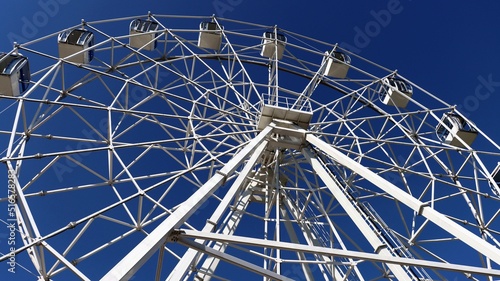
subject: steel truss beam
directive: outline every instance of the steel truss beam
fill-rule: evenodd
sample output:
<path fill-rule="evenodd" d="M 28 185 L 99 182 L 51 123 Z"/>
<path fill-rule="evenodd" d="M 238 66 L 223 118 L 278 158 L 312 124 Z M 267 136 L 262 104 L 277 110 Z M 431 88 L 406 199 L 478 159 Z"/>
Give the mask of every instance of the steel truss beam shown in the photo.
<path fill-rule="evenodd" d="M 224 167 L 220 170 L 193 194 L 175 211 L 169 216 L 148 235 L 130 252 L 107 273 L 101 280 L 105 281 L 112 280 L 126 280 L 133 276 L 136 271 L 163 245 L 170 235 L 173 230 L 181 225 L 217 190 L 236 169 L 256 148 L 260 144 L 267 138 L 274 128 L 274 123 L 272 123 L 258 134 L 258 136 L 249 142 L 246 146 L 224 165 Z"/>

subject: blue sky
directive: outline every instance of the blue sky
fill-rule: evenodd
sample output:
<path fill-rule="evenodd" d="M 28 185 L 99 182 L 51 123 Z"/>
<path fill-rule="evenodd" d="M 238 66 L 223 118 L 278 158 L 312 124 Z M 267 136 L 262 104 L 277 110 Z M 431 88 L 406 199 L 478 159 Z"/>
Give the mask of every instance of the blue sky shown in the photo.
<path fill-rule="evenodd" d="M 0 17 L 0 51 L 9 51 L 12 47 L 12 40 L 29 41 L 80 23 L 80 19 L 94 20 L 146 14 L 149 10 L 155 14 L 171 14 L 208 16 L 212 15 L 267 25 L 277 25 L 291 31 L 327 42 L 336 42 L 358 54 L 390 69 L 398 69 L 399 73 L 450 104 L 455 104 L 491 138 L 500 141 L 500 133 L 496 124 L 500 118 L 498 107 L 500 103 L 500 42 L 498 16 L 500 1 L 483 1 L 476 3 L 468 1 L 442 2 L 400 0 L 364 1 L 322 1 L 316 0 L 304 1 L 226 0 L 191 1 L 110 1 L 46 0 L 34 1 L 18 0 L 3 3 L 4 16 Z M 30 276 L 21 271 L 14 278 L 0 267 L 0 280 L 29 280 Z M 0 230 L 0 245 L 2 249 L 6 239 Z"/>

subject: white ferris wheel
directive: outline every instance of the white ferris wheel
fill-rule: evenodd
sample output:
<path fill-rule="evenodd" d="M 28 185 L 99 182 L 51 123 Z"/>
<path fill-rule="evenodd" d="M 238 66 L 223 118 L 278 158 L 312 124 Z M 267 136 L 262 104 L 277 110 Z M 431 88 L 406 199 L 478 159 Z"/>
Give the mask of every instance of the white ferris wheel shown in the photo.
<path fill-rule="evenodd" d="M 7 264 L 12 259 L 39 280 L 439 280 L 450 279 L 494 280 L 500 277 L 500 200 L 499 145 L 453 107 L 396 72 L 334 45 L 276 27 L 214 17 L 151 15 L 86 22 L 17 46 L 0 57 L 0 158 L 10 185 L 1 194 L 2 223 L 14 224 L 15 249 L 2 249 L 1 264 Z"/>

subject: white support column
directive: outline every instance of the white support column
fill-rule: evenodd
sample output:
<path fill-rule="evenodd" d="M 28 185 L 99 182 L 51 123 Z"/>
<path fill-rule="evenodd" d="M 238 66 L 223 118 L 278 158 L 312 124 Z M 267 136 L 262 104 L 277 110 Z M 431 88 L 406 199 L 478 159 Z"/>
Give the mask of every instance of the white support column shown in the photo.
<path fill-rule="evenodd" d="M 278 50 L 279 46 L 278 39 L 277 26 L 274 29 L 274 55 L 271 57 L 269 62 L 268 91 L 269 104 L 273 104 L 278 106 L 279 94 L 279 65 Z"/>
<path fill-rule="evenodd" d="M 331 239 L 335 239 L 336 243 L 343 249 L 347 249 L 338 231 L 331 218 L 327 214 L 327 212 L 322 204 L 320 199 L 309 182 L 306 181 L 305 183 L 309 190 L 313 200 L 317 203 L 317 207 L 320 211 L 325 217 L 332 232 L 333 236 Z M 357 267 L 356 262 L 352 259 L 348 259 L 350 263 L 354 265 L 354 270 L 357 276 L 356 276 L 360 281 L 364 281 L 363 277 L 360 271 Z M 302 211 L 299 213 L 292 212 L 293 209 L 289 207 L 291 214 L 297 218 L 301 218 L 303 214 Z M 306 175 L 302 169 L 299 169 L 299 172 L 303 178 L 307 178 Z M 309 235 L 310 231 L 303 233 Z M 306 227 L 301 225 L 302 228 Z M 343 280 L 342 278 L 338 280 Z"/>
<path fill-rule="evenodd" d="M 126 280 L 134 275 L 134 274 L 165 242 L 172 230 L 178 227 L 188 219 L 225 181 L 235 170 L 256 148 L 261 143 L 265 140 L 274 128 L 273 123 L 259 133 L 259 135 L 251 141 L 239 152 L 230 160 L 211 178 L 185 201 L 185 202 L 161 223 L 105 275 L 101 280 L 105 281 Z"/>
<path fill-rule="evenodd" d="M 278 61 L 275 55 L 270 61 L 268 69 L 268 97 L 266 97 L 270 100 L 264 102 L 273 105 L 278 106 L 278 86 L 279 88 L 278 79 Z M 275 50 L 277 50 L 278 46 L 275 46 Z"/>
<path fill-rule="evenodd" d="M 202 230 L 204 232 L 210 232 L 216 229 L 223 214 L 228 208 L 236 194 L 247 181 L 247 176 L 252 170 L 266 148 L 268 143 L 265 139 L 253 153 L 249 160 L 220 203 Z M 194 248 L 189 248 L 168 277 L 167 280 L 181 280 L 182 278 L 188 271 L 199 253 Z M 197 240 L 196 243 L 203 243 L 203 240 Z M 224 230 L 222 231 L 225 233 L 229 233 Z M 235 226 L 232 226 L 234 232 Z"/>
<path fill-rule="evenodd" d="M 275 241 L 281 241 L 281 226 L 280 228 L 281 220 L 280 216 L 281 200 L 280 201 L 281 194 L 280 171 L 280 156 L 281 152 L 276 148 L 275 157 L 274 181 L 275 189 L 275 217 L 276 215 L 275 222 Z M 275 271 L 279 274 L 281 274 L 281 254 L 279 249 L 276 249 L 275 253 L 276 257 L 275 264 Z"/>
<path fill-rule="evenodd" d="M 307 134 L 306 140 L 334 159 L 338 163 L 350 169 L 368 181 L 377 186 L 382 190 L 424 217 L 430 220 L 437 226 L 441 228 L 495 262 L 500 265 L 500 250 L 448 218 L 444 215 L 410 195 L 385 179 L 342 153 L 330 145 L 312 134 Z"/>
<path fill-rule="evenodd" d="M 393 256 L 387 247 L 387 245 L 382 242 L 360 213 L 342 190 L 338 183 L 327 171 L 324 166 L 310 150 L 309 148 L 305 148 L 301 151 L 310 163 L 313 169 L 322 180 L 348 215 L 368 241 L 375 251 L 378 254 L 385 257 L 391 257 Z M 413 280 L 400 265 L 388 264 L 388 267 L 398 280 Z"/>

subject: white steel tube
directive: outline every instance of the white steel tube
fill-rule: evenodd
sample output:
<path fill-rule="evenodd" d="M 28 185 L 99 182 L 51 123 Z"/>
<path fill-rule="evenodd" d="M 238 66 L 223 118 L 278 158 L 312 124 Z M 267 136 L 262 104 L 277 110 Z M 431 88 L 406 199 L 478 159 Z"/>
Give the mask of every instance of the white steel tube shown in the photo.
<path fill-rule="evenodd" d="M 353 160 L 322 140 L 311 134 L 307 134 L 306 140 L 334 159 L 338 163 L 350 169 L 378 187 L 385 192 L 392 196 L 397 200 L 431 221 L 436 225 L 487 257 L 499 264 L 500 264 L 500 250 L 466 229 L 462 227 L 431 207 L 425 204 L 399 188 L 382 177 L 373 172 L 359 163 Z"/>
<path fill-rule="evenodd" d="M 134 274 L 163 244 L 172 231 L 186 220 L 214 193 L 217 188 L 223 184 L 228 176 L 232 174 L 235 170 L 255 149 L 260 143 L 266 139 L 273 129 L 274 124 L 272 123 L 262 131 L 239 152 L 219 171 L 194 193 L 175 211 L 169 216 L 147 236 L 105 275 L 101 280 L 105 281 L 110 280 L 126 280 L 134 275 Z"/>

